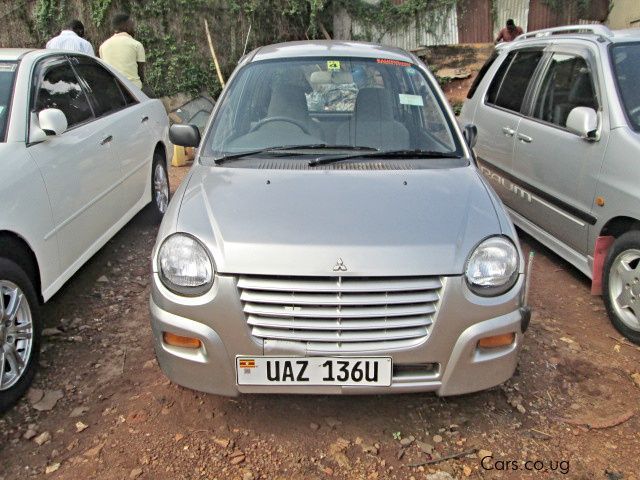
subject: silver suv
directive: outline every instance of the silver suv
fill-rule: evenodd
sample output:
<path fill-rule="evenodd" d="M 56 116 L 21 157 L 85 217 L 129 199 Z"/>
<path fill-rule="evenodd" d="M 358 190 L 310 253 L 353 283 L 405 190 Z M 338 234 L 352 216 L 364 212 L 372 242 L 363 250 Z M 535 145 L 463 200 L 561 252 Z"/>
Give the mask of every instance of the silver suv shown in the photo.
<path fill-rule="evenodd" d="M 480 72 L 469 93 L 461 114 L 461 123 L 476 124 L 478 131 L 476 153 L 479 166 L 507 207 L 516 225 L 553 250 L 592 279 L 592 294 L 602 294 L 611 320 L 616 328 L 629 339 L 640 345 L 640 139 L 640 30 L 612 31 L 601 25 L 591 26 L 580 25 L 543 30 L 522 35 L 514 42 L 499 46 Z"/>

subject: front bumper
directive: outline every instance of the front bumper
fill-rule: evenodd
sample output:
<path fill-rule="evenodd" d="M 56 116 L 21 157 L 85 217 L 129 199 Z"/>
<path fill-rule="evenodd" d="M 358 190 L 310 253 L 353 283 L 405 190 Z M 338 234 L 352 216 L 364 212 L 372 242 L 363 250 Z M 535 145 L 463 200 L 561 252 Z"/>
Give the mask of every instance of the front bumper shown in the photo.
<path fill-rule="evenodd" d="M 364 352 L 358 351 L 359 356 L 392 356 L 394 371 L 391 387 L 329 386 L 240 386 L 236 384 L 235 355 L 250 355 L 306 356 L 299 346 L 287 344 L 266 347 L 261 341 L 251 335 L 238 294 L 235 277 L 218 276 L 212 291 L 202 297 L 186 299 L 169 292 L 154 274 L 150 307 L 155 350 L 161 368 L 173 382 L 192 389 L 227 396 L 235 396 L 241 393 L 330 394 L 376 394 L 432 391 L 441 396 L 462 394 L 486 389 L 504 382 L 513 375 L 527 320 L 527 311 L 521 308 L 521 294 L 524 282 L 522 275 L 515 287 L 505 295 L 491 299 L 477 297 L 468 290 L 461 277 L 448 277 L 445 282 L 434 327 L 424 342 L 410 348 L 394 350 L 380 349 Z M 165 344 L 162 339 L 163 331 L 201 339 L 202 346 L 195 350 L 176 347 Z M 480 338 L 511 332 L 515 333 L 515 341 L 511 345 L 494 349 L 479 349 L 476 344 Z M 329 352 L 327 356 L 340 356 Z"/>

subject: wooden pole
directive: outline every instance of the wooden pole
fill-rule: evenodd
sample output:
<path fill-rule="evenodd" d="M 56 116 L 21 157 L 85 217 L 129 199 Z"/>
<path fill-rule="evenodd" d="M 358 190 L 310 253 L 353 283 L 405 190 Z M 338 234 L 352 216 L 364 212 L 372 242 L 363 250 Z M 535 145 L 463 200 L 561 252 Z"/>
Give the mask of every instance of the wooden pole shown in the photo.
<path fill-rule="evenodd" d="M 217 75 L 220 83 L 223 88 L 225 87 L 225 82 L 221 72 L 219 64 L 213 44 L 211 37 L 207 20 L 205 17 L 204 22 L 206 34 L 209 46 L 214 62 L 216 69 Z"/>

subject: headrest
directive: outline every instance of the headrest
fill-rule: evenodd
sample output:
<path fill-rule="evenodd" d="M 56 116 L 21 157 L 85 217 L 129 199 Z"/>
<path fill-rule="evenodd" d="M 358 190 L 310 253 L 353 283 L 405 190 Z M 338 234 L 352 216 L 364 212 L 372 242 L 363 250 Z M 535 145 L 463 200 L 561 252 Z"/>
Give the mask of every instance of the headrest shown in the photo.
<path fill-rule="evenodd" d="M 391 94 L 385 89 L 377 87 L 367 87 L 359 90 L 356 100 L 355 113 L 357 121 L 378 121 L 393 120 L 392 99 Z"/>
<path fill-rule="evenodd" d="M 313 84 L 327 84 L 332 82 L 332 77 L 331 72 L 327 71 L 315 71 L 311 73 L 309 81 Z"/>

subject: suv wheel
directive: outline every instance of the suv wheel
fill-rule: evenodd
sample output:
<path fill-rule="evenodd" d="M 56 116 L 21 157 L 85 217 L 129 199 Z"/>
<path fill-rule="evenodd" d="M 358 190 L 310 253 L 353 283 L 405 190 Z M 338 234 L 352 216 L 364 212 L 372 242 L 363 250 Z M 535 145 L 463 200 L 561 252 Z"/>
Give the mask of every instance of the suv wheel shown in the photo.
<path fill-rule="evenodd" d="M 155 218 L 159 221 L 161 220 L 165 213 L 169 202 L 170 196 L 169 179 L 166 164 L 163 157 L 159 153 L 154 153 L 152 171 L 152 206 Z"/>
<path fill-rule="evenodd" d="M 640 345 L 640 231 L 632 231 L 624 234 L 615 241 L 610 250 L 605 263 L 604 278 L 604 300 L 610 318 L 615 328 L 627 338 L 633 342 Z"/>
<path fill-rule="evenodd" d="M 16 402 L 25 392 L 31 383 L 37 367 L 40 342 L 41 324 L 39 312 L 39 306 L 33 285 L 23 270 L 16 264 L 9 260 L 0 258 L 0 412 L 4 411 Z"/>

